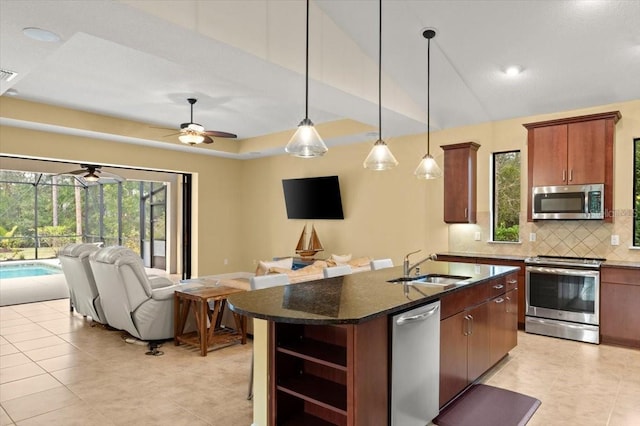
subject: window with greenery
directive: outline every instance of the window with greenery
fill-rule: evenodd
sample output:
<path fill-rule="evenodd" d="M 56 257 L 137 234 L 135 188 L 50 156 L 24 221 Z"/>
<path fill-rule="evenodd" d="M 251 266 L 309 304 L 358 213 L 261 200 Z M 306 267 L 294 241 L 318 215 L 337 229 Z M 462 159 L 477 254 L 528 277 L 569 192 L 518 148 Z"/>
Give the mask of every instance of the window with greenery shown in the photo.
<path fill-rule="evenodd" d="M 634 237 L 633 242 L 633 246 L 640 246 L 640 138 L 636 138 L 634 141 L 634 183 L 633 194 L 634 198 L 633 203 L 634 210 L 633 233 Z"/>
<path fill-rule="evenodd" d="M 492 153 L 492 193 L 493 197 L 492 204 L 492 241 L 519 242 L 519 229 L 521 190 L 521 171 L 520 150 Z"/>
<path fill-rule="evenodd" d="M 155 209 L 153 220 L 149 219 L 149 224 L 153 224 L 154 230 L 151 237 L 164 243 L 166 230 L 166 190 L 162 183 L 139 181 L 126 181 L 119 183 L 97 184 L 86 185 L 72 176 L 53 175 L 42 173 L 0 170 L 0 261 L 13 260 L 55 258 L 62 247 L 73 242 L 102 242 L 106 245 L 125 245 L 140 254 L 144 245 L 148 245 L 141 227 L 145 226 L 143 208 L 151 190 L 155 187 L 162 189 L 161 194 L 153 200 Z"/>

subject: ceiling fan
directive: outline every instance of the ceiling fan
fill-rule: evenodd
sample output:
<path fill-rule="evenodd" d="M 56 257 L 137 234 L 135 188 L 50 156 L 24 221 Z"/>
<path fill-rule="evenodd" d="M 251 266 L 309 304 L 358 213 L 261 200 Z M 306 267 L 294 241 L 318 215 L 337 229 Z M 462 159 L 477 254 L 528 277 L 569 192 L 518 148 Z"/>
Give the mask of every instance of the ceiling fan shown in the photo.
<path fill-rule="evenodd" d="M 203 126 L 193 121 L 193 111 L 194 105 L 197 101 L 196 97 L 187 99 L 190 105 L 190 122 L 181 124 L 178 139 L 183 143 L 190 145 L 194 145 L 202 143 L 206 144 L 210 144 L 215 141 L 211 137 L 230 138 L 237 138 L 237 135 L 231 133 L 212 130 L 205 130 Z"/>
<path fill-rule="evenodd" d="M 71 171 L 59 174 L 62 175 L 83 175 L 81 176 L 85 181 L 92 182 L 96 182 L 100 181 L 104 183 L 111 182 L 109 183 L 117 182 L 121 182 L 125 180 L 124 178 L 118 175 L 112 173 L 106 172 L 101 170 L 102 166 L 98 165 L 80 164 L 81 169 Z"/>

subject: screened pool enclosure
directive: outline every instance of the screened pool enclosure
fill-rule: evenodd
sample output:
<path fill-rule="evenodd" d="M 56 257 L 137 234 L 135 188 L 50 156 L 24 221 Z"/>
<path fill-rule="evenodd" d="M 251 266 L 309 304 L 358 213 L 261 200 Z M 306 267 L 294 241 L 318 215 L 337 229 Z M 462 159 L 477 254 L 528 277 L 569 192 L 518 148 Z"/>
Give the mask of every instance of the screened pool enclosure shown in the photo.
<path fill-rule="evenodd" d="M 56 258 L 60 248 L 72 242 L 102 242 L 105 246 L 122 245 L 130 248 L 142 256 L 146 266 L 165 269 L 166 255 L 167 211 L 167 183 L 138 180 L 91 182 L 77 176 L 6 170 L 0 170 L 0 261 Z"/>

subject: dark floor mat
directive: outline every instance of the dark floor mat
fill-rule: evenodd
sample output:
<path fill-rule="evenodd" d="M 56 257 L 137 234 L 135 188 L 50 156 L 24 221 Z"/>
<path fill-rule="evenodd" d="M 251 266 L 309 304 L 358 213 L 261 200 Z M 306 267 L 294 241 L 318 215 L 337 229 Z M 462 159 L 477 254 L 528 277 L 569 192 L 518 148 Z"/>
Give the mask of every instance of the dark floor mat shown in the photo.
<path fill-rule="evenodd" d="M 480 384 L 472 386 L 439 414 L 432 422 L 439 426 L 525 426 L 541 403 L 539 400 L 519 393 L 487 385 Z"/>

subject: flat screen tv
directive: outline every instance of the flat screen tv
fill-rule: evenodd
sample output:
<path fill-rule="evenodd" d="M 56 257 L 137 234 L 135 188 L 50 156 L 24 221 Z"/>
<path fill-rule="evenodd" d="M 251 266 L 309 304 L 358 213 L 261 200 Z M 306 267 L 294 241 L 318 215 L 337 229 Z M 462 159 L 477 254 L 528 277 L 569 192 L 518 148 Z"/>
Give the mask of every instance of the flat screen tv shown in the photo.
<path fill-rule="evenodd" d="M 338 176 L 326 176 L 320 177 L 293 179 L 283 179 L 283 189 L 288 219 L 344 219 Z"/>

